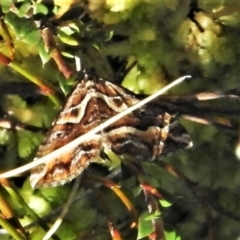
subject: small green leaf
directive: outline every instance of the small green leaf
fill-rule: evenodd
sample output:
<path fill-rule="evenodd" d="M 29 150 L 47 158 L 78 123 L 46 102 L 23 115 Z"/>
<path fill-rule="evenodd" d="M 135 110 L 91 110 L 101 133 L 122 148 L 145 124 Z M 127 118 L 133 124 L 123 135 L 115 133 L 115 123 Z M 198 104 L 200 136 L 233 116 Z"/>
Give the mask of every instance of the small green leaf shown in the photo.
<path fill-rule="evenodd" d="M 30 2 L 26 2 L 22 4 L 22 5 L 18 10 L 17 12 L 16 10 L 16 14 L 20 17 L 22 17 L 26 16 L 31 7 L 31 3 Z"/>
<path fill-rule="evenodd" d="M 1 0 L 1 6 L 3 13 L 6 13 L 10 11 L 12 3 L 12 0 Z"/>
<path fill-rule="evenodd" d="M 153 230 L 153 226 L 151 220 L 146 220 L 146 217 L 150 216 L 149 215 L 149 213 L 145 212 L 139 217 L 138 228 L 138 235 L 137 239 L 140 239 L 145 237 L 149 235 Z"/>
<path fill-rule="evenodd" d="M 78 46 L 79 44 L 79 42 L 73 37 L 69 34 L 65 32 L 61 31 L 58 31 L 58 36 L 62 42 L 72 46 Z"/>
<path fill-rule="evenodd" d="M 169 202 L 164 199 L 160 199 L 162 200 L 159 200 L 159 202 L 161 206 L 166 208 L 171 206 L 173 204 Z"/>
<path fill-rule="evenodd" d="M 75 84 L 76 80 L 75 82 L 75 79 L 70 79 L 67 81 L 64 79 L 59 79 L 59 85 L 61 89 L 61 90 L 64 94 L 65 96 L 69 94 L 70 93 L 72 89 Z"/>
<path fill-rule="evenodd" d="M 148 212 L 146 212 L 142 213 L 139 219 L 138 226 L 138 238 L 136 239 L 140 239 L 145 237 L 152 233 L 153 229 L 152 220 L 156 219 L 160 217 L 160 212 L 156 211 L 157 212 L 149 214 Z"/>
<path fill-rule="evenodd" d="M 58 33 L 60 34 L 63 33 L 69 36 L 70 35 L 71 35 L 76 32 L 74 30 L 72 27 L 68 26 L 64 26 L 60 28 Z"/>
<path fill-rule="evenodd" d="M 6 23 L 8 23 L 14 30 L 15 31 L 17 36 L 24 42 L 35 46 L 36 44 L 37 46 L 41 37 L 39 29 L 38 30 L 33 20 L 32 19 L 20 18 L 14 14 L 10 12 L 11 13 L 6 14 L 4 19 Z"/>
<path fill-rule="evenodd" d="M 18 151 L 19 155 L 21 158 L 25 158 L 29 156 L 32 152 L 32 151 L 36 149 L 36 147 L 40 144 L 42 140 L 42 136 L 39 134 L 34 133 L 34 135 L 32 132 L 24 130 L 20 130 L 22 131 L 18 131 L 17 134 L 19 139 L 18 146 Z"/>
<path fill-rule="evenodd" d="M 41 196 L 35 195 L 33 195 L 29 198 L 28 203 L 29 207 L 32 208 L 35 212 L 41 216 L 48 213 L 51 209 L 51 207 L 49 203 Z"/>
<path fill-rule="evenodd" d="M 67 52 L 63 52 L 65 51 L 61 52 L 61 54 L 65 57 L 73 59 L 75 56 Z"/>
<path fill-rule="evenodd" d="M 38 46 L 38 52 L 41 59 L 43 65 L 45 65 L 51 58 L 51 57 L 48 51 L 47 52 L 44 44 L 42 40 L 40 40 Z"/>
<path fill-rule="evenodd" d="M 38 3 L 33 5 L 34 9 L 34 14 L 39 14 L 40 13 L 44 15 L 47 15 L 48 11 L 48 8 L 43 4 Z"/>
<path fill-rule="evenodd" d="M 7 144 L 9 139 L 9 133 L 7 129 L 0 129 L 0 144 L 3 145 Z"/>
<path fill-rule="evenodd" d="M 181 237 L 178 235 L 177 234 L 175 231 L 170 231 L 172 232 L 164 232 L 166 239 L 167 240 L 181 240 Z"/>

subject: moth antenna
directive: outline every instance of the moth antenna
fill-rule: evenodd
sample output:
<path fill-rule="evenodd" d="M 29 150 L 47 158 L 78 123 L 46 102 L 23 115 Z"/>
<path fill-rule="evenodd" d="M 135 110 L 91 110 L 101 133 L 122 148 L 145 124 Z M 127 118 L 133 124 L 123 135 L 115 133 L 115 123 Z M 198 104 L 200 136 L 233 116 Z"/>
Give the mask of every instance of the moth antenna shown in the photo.
<path fill-rule="evenodd" d="M 76 71 L 79 72 L 81 71 L 82 64 L 81 63 L 81 59 L 77 56 L 74 57 L 75 59 Z"/>

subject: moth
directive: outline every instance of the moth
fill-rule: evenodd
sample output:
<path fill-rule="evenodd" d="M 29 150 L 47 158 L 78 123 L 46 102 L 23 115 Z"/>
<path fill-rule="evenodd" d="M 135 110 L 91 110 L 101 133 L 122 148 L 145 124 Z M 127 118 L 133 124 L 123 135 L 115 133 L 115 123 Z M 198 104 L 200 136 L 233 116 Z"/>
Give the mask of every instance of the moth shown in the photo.
<path fill-rule="evenodd" d="M 52 187 L 65 184 L 78 176 L 87 168 L 89 164 L 96 161 L 102 152 L 109 149 L 120 156 L 128 155 L 140 161 L 145 160 L 153 160 L 161 155 L 167 154 L 192 145 L 190 137 L 184 128 L 176 121 L 172 115 L 164 111 L 155 103 L 150 103 L 127 115 L 95 135 L 89 140 L 87 140 L 74 149 L 69 149 L 63 154 L 44 163 L 31 170 L 30 182 L 33 188 Z M 142 99 L 130 91 L 124 88 L 98 77 L 84 73 L 84 76 L 70 95 L 55 121 L 52 123 L 52 128 L 39 148 L 34 161 L 50 153 L 89 131 L 108 119 L 138 102 Z"/>

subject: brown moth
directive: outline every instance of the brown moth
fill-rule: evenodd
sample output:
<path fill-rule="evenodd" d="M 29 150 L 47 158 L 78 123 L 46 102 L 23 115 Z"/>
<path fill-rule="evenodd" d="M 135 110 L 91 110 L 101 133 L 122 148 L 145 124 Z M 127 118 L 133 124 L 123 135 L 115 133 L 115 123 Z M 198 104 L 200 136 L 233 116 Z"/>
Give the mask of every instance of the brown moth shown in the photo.
<path fill-rule="evenodd" d="M 191 141 L 189 136 L 185 130 L 178 122 L 173 119 L 171 115 L 165 112 L 156 103 L 150 103 L 143 107 L 122 118 L 102 131 L 94 135 L 92 139 L 80 144 L 76 149 L 70 149 L 63 154 L 40 165 L 31 171 L 30 181 L 33 188 L 48 187 L 52 187 L 64 184 L 79 176 L 85 168 L 86 169 L 91 162 L 95 162 L 99 156 L 105 149 L 109 149 L 119 155 L 128 155 L 141 160 L 153 160 L 161 154 L 166 154 L 191 145 Z M 46 138 L 40 147 L 34 160 L 36 160 L 50 153 L 89 131 L 108 119 L 140 101 L 135 94 L 124 88 L 102 79 L 85 73 L 83 78 L 78 84 L 67 100 L 58 117 L 53 123 L 53 127 L 48 133 Z"/>

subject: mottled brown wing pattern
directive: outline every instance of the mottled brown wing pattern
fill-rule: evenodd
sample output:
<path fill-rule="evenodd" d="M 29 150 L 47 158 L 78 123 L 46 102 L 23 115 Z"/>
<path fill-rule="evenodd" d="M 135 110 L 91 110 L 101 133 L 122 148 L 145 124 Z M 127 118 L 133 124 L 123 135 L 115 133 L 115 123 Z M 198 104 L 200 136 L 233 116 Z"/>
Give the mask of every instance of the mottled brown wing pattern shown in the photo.
<path fill-rule="evenodd" d="M 35 188 L 50 186 L 55 186 L 63 184 L 78 176 L 92 162 L 96 161 L 100 154 L 104 149 L 110 149 L 114 152 L 120 155 L 128 154 L 140 159 L 154 159 L 163 152 L 167 153 L 186 146 L 190 143 L 190 139 L 183 127 L 177 123 L 172 123 L 172 116 L 160 110 L 155 111 L 154 107 L 149 105 L 135 111 L 111 125 L 99 133 L 94 135 L 92 139 L 85 142 L 74 149 L 69 150 L 62 155 L 48 161 L 32 170 L 30 179 L 31 185 Z M 121 87 L 115 85 L 107 81 L 85 74 L 84 78 L 80 82 L 69 97 L 65 105 L 61 111 L 57 119 L 53 122 L 53 126 L 38 151 L 35 160 L 39 159 L 91 130 L 106 120 L 129 107 L 135 104 L 139 101 L 133 93 Z M 186 135 L 183 142 L 181 135 Z M 165 146 L 167 141 L 169 146 Z"/>

